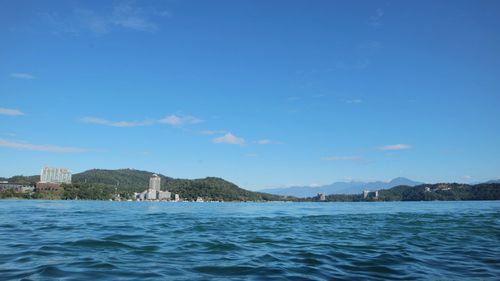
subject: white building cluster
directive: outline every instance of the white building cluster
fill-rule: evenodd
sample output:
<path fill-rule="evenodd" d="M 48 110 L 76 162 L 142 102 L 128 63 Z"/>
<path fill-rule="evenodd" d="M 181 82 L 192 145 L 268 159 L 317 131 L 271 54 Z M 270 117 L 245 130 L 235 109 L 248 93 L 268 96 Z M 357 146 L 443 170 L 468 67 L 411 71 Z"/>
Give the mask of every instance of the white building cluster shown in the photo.
<path fill-rule="evenodd" d="M 41 173 L 40 182 L 45 183 L 66 183 L 70 184 L 71 182 L 71 171 L 65 168 L 60 168 L 44 167 L 41 171 Z"/>
<path fill-rule="evenodd" d="M 379 193 L 377 189 L 377 191 L 373 191 L 365 190 L 363 192 L 363 199 L 367 199 L 378 200 L 379 198 Z"/>
<path fill-rule="evenodd" d="M 160 190 L 161 184 L 161 177 L 156 174 L 154 174 L 150 177 L 149 182 L 149 188 L 146 190 L 140 193 L 136 194 L 136 199 L 139 200 L 151 200 L 170 201 L 171 199 L 171 192 L 167 191 L 162 191 Z"/>

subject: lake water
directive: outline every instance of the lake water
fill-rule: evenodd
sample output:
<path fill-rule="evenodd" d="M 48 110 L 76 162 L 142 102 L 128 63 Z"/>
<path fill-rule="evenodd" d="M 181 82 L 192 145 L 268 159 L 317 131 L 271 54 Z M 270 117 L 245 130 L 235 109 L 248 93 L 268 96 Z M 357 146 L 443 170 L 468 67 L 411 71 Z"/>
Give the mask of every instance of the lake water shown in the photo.
<path fill-rule="evenodd" d="M 334 279 L 359 280 L 411 280 L 415 279 L 468 280 L 500 280 L 500 202 L 417 202 L 365 203 L 182 203 L 71 201 L 0 201 L 0 280 L 214 280 L 330 280 Z"/>

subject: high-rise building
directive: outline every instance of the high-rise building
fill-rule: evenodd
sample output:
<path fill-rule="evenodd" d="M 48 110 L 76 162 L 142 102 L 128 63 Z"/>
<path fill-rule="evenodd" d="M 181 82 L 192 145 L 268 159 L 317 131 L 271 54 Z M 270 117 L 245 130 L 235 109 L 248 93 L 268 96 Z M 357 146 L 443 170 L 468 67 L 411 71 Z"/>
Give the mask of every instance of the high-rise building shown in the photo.
<path fill-rule="evenodd" d="M 161 177 L 156 174 L 154 174 L 150 177 L 149 184 L 149 189 L 156 190 L 156 191 L 160 191 L 161 181 Z"/>
<path fill-rule="evenodd" d="M 40 182 L 45 183 L 71 183 L 71 171 L 65 168 L 58 168 L 44 167 L 41 171 Z"/>
<path fill-rule="evenodd" d="M 149 182 L 149 188 L 141 193 L 136 194 L 136 199 L 139 200 L 151 200 L 170 201 L 171 199 L 171 193 L 168 191 L 162 191 L 160 190 L 161 184 L 161 177 L 156 174 L 154 174 L 150 177 Z"/>

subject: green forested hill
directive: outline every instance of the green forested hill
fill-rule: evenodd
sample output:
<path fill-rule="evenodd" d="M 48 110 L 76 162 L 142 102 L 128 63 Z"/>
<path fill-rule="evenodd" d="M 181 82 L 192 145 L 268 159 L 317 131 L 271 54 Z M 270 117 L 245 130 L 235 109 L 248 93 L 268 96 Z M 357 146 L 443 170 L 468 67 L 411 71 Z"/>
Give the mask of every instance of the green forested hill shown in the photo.
<path fill-rule="evenodd" d="M 465 200 L 500 200 L 500 184 L 496 183 L 471 185 L 452 183 L 441 183 L 439 184 L 425 184 L 412 187 L 410 186 L 398 186 L 388 189 L 383 189 L 379 190 L 379 197 L 376 201 L 431 201 L 438 200 L 442 201 Z M 375 201 L 372 199 L 363 199 L 362 194 L 356 194 L 352 195 L 330 195 L 326 196 L 327 201 Z"/>
<path fill-rule="evenodd" d="M 64 186 L 65 191 L 57 196 L 64 199 L 71 199 L 75 198 L 86 199 L 108 199 L 113 197 L 113 194 L 118 193 L 127 196 L 134 192 L 141 192 L 147 189 L 149 185 L 149 179 L 153 172 L 130 169 L 107 170 L 103 169 L 93 169 L 72 175 L 72 184 Z M 260 201 L 283 200 L 283 197 L 269 194 L 254 192 L 243 189 L 232 183 L 220 178 L 211 177 L 191 180 L 187 179 L 176 179 L 159 174 L 162 179 L 161 184 L 161 190 L 167 190 L 175 194 L 179 194 L 182 199 L 193 200 L 200 196 L 205 199 L 231 201 Z M 34 184 L 39 180 L 39 176 L 16 176 L 11 178 L 5 179 L 12 183 L 17 183 Z"/>
<path fill-rule="evenodd" d="M 94 169 L 73 175 L 72 185 L 65 185 L 65 192 L 61 194 L 54 194 L 55 198 L 71 199 L 75 198 L 86 199 L 110 199 L 116 192 L 128 197 L 132 192 L 141 192 L 148 188 L 150 176 L 152 172 L 129 169 L 110 170 Z M 249 191 L 241 188 L 232 183 L 220 178 L 211 177 L 191 180 L 187 179 L 176 179 L 159 174 L 162 179 L 161 190 L 167 190 L 175 194 L 179 194 L 184 199 L 191 200 L 201 197 L 205 199 L 232 201 L 271 201 L 275 200 L 316 201 L 316 198 L 305 198 L 301 199 L 293 198 L 285 198 L 280 196 Z M 379 198 L 375 201 L 420 201 L 443 200 L 500 200 L 500 184 L 496 183 L 471 185 L 453 183 L 453 184 L 440 183 L 420 185 L 412 187 L 408 186 L 398 186 L 388 189 L 379 189 Z M 347 195 L 326 195 L 326 201 L 365 201 L 360 194 L 351 194 Z M 39 181 L 39 176 L 15 176 L 7 179 L 0 178 L 0 180 L 7 180 L 12 183 L 27 184 L 33 184 Z"/>
<path fill-rule="evenodd" d="M 380 200 L 391 201 L 422 201 L 445 200 L 500 200 L 500 184 L 479 184 L 473 185 L 453 183 L 442 183 L 438 184 L 424 185 L 414 186 L 416 187 L 400 186 L 386 190 L 382 190 L 379 192 Z"/>
<path fill-rule="evenodd" d="M 189 180 L 187 179 L 176 179 L 159 174 L 162 179 L 161 184 L 161 189 L 170 191 L 170 192 L 179 194 L 181 198 L 192 200 L 201 197 L 205 199 L 232 201 L 280 200 L 283 197 L 268 194 L 253 192 L 240 188 L 234 184 L 220 178 L 210 177 L 202 179 Z M 109 170 L 93 169 L 78 174 L 74 174 L 72 179 L 73 185 L 87 186 L 90 185 L 98 185 L 110 190 L 116 189 L 119 192 L 141 192 L 148 188 L 149 182 L 149 177 L 154 173 L 150 172 L 130 169 Z"/>
<path fill-rule="evenodd" d="M 78 183 L 101 184 L 116 187 L 121 191 L 140 192 L 148 188 L 150 176 L 154 173 L 150 172 L 132 169 L 104 170 L 106 169 L 94 169 L 79 173 L 72 175 L 72 183 Z M 173 179 L 162 175 L 158 175 L 162 178 L 162 190 L 164 190 L 166 181 Z"/>

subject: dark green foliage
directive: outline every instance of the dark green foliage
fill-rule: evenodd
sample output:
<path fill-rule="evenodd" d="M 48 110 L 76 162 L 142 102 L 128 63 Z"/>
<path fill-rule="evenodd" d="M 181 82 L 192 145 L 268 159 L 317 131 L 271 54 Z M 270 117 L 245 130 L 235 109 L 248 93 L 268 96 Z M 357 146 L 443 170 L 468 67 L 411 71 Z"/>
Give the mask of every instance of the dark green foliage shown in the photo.
<path fill-rule="evenodd" d="M 372 201 L 430 201 L 439 200 L 443 201 L 466 200 L 500 200 L 500 184 L 496 183 L 472 185 L 460 184 L 455 183 L 451 184 L 444 184 L 440 184 L 424 185 L 420 185 L 412 187 L 408 186 L 398 186 L 388 189 L 379 190 L 379 198 L 375 199 L 363 199 L 362 194 L 334 194 L 326 196 L 326 201 L 345 202 Z M 315 197 L 297 199 L 294 201 L 320 201 Z"/>
<path fill-rule="evenodd" d="M 454 184 L 442 184 L 424 185 L 414 186 L 416 187 L 400 186 L 385 190 L 379 191 L 379 200 L 384 201 L 422 201 L 445 200 L 451 201 L 456 200 L 500 200 L 500 184 L 485 184 L 471 185 L 452 183 Z M 429 191 L 425 191 L 427 187 Z"/>
<path fill-rule="evenodd" d="M 75 183 L 73 184 L 63 184 L 64 190 L 61 196 L 61 199 L 69 200 L 73 199 L 90 200 L 108 200 L 113 198 L 115 193 L 115 188 L 112 186 L 100 184 L 85 184 Z"/>
<path fill-rule="evenodd" d="M 19 193 L 12 189 L 7 189 L 9 190 L 0 191 L 0 199 L 10 198 L 29 199 L 30 195 L 26 193 Z"/>
<path fill-rule="evenodd" d="M 34 186 L 40 180 L 40 176 L 36 175 L 32 176 L 30 176 L 17 175 L 10 178 L 0 178 L 0 180 L 4 181 L 8 181 L 9 183 L 13 183 L 17 184 Z"/>
<path fill-rule="evenodd" d="M 189 180 L 187 179 L 175 179 L 159 174 L 162 179 L 161 186 L 161 190 L 167 190 L 175 194 L 179 194 L 181 198 L 189 200 L 194 200 L 198 197 L 219 201 L 257 201 L 282 200 L 282 197 L 268 194 L 253 192 L 240 188 L 234 184 L 219 178 L 210 177 L 202 179 Z M 148 188 L 149 184 L 149 179 L 152 173 L 150 172 L 131 169 L 109 170 L 101 170 L 96 169 L 73 175 L 73 185 L 78 184 L 83 187 L 86 184 L 98 185 L 101 189 L 108 186 L 113 192 L 115 190 L 127 197 L 131 197 L 130 193 L 135 192 L 141 192 Z M 73 194 L 69 194 L 66 198 L 70 199 Z"/>
<path fill-rule="evenodd" d="M 148 188 L 149 184 L 149 178 L 154 173 L 131 169 L 107 170 L 99 169 L 94 169 L 72 175 L 72 183 L 84 183 L 99 184 L 116 187 L 121 191 L 136 192 L 140 192 Z M 162 179 L 162 190 L 165 190 L 166 181 L 172 180 L 171 178 L 159 175 Z"/>
<path fill-rule="evenodd" d="M 17 193 L 11 190 L 0 191 L 0 198 L 52 199 L 72 199 L 105 200 L 112 199 L 116 193 L 122 198 L 133 199 L 133 192 L 141 192 L 148 189 L 151 172 L 130 169 L 108 170 L 93 169 L 79 174 L 74 174 L 72 184 L 63 185 L 65 191 L 48 193 Z M 371 199 L 363 199 L 361 194 L 348 195 L 336 194 L 326 196 L 326 201 L 421 201 L 444 200 L 500 200 L 500 183 L 469 185 L 452 183 L 454 184 L 440 184 L 411 186 L 398 186 L 388 189 L 379 190 L 379 198 L 375 200 Z M 248 191 L 220 178 L 211 177 L 193 180 L 172 178 L 159 174 L 162 179 L 161 190 L 167 190 L 175 194 L 179 194 L 182 199 L 193 200 L 201 196 L 204 200 L 227 201 L 318 201 L 318 198 L 305 198 L 301 199 Z M 3 179 L 13 183 L 33 185 L 39 180 L 39 176 L 15 176 L 8 179 Z"/>

